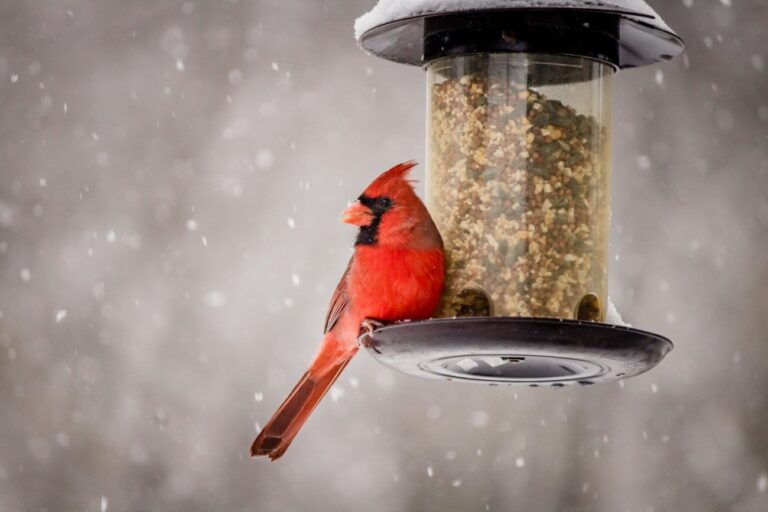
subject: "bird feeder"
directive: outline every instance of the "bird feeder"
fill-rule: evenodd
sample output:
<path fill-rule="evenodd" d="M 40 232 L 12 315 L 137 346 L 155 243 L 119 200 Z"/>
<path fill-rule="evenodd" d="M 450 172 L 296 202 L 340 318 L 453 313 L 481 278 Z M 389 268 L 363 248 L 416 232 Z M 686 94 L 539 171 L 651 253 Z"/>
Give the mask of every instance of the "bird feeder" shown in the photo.
<path fill-rule="evenodd" d="M 379 361 L 419 376 L 493 383 L 563 386 L 570 383 L 593 384 L 635 375 L 654 367 L 672 348 L 671 342 L 660 335 L 607 323 L 612 89 L 613 76 L 618 70 L 670 59 L 681 52 L 684 44 L 643 0 L 540 0 L 416 1 L 404 7 L 394 0 L 383 0 L 356 24 L 360 45 L 370 53 L 397 62 L 425 67 L 427 75 L 427 205 L 444 240 L 447 266 L 445 292 L 434 320 L 401 323 L 379 329 L 361 341 Z"/>

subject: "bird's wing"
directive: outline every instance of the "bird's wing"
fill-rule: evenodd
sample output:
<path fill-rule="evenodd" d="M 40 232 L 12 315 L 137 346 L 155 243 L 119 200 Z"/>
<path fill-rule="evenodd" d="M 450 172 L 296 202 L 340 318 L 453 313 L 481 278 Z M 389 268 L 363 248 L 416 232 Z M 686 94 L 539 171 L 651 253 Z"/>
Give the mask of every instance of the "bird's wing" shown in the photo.
<path fill-rule="evenodd" d="M 331 331 L 339 319 L 349 306 L 349 297 L 347 287 L 347 278 L 353 262 L 353 259 L 351 259 L 335 290 L 330 303 L 328 312 L 326 317 L 324 333 Z"/>

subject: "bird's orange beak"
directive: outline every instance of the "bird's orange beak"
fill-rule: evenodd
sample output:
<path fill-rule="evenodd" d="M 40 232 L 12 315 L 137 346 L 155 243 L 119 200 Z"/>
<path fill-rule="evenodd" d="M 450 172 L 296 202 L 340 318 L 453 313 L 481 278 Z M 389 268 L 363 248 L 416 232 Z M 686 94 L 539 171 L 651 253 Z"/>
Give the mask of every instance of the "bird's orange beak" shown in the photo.
<path fill-rule="evenodd" d="M 340 219 L 342 222 L 358 226 L 366 226 L 370 225 L 374 218 L 373 212 L 367 207 L 358 201 L 355 201 L 354 203 L 342 212 Z"/>

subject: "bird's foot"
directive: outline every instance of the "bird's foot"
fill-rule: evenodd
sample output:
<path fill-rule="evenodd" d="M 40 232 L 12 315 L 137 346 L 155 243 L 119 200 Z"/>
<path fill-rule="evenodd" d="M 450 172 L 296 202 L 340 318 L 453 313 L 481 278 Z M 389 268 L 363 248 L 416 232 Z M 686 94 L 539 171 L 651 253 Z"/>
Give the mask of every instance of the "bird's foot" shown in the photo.
<path fill-rule="evenodd" d="M 385 324 L 378 320 L 371 318 L 367 318 L 363 320 L 360 326 L 359 336 L 358 340 L 359 344 L 365 348 L 370 348 L 371 337 L 374 331 L 379 328 L 384 326 Z"/>
<path fill-rule="evenodd" d="M 371 318 L 366 318 L 361 324 L 360 328 L 362 333 L 372 334 L 375 330 L 384 326 L 385 324 L 378 320 Z"/>

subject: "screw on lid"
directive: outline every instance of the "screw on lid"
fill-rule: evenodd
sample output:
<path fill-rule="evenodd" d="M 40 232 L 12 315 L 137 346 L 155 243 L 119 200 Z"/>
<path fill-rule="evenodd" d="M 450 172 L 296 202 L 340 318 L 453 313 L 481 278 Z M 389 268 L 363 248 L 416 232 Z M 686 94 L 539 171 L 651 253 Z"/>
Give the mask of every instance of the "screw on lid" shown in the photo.
<path fill-rule="evenodd" d="M 362 48 L 370 53 L 392 61 L 420 66 L 432 59 L 443 56 L 482 52 L 537 52 L 579 55 L 608 62 L 620 68 L 637 67 L 672 58 L 683 51 L 683 42 L 644 0 L 416 0 L 412 2 L 401 2 L 397 0 L 380 0 L 373 10 L 358 19 L 355 25 L 356 35 Z M 440 30 L 451 26 L 451 31 Z"/>

